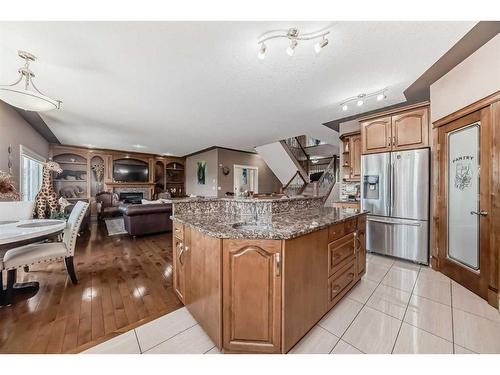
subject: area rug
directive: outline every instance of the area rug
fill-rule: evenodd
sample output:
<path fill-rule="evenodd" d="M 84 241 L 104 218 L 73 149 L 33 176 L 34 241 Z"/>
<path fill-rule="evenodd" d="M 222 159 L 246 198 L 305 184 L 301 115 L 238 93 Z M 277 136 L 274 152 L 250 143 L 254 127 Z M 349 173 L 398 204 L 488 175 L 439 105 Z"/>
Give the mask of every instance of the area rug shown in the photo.
<path fill-rule="evenodd" d="M 127 233 L 124 226 L 124 221 L 123 217 L 118 217 L 116 218 L 109 218 L 105 219 L 105 222 L 108 233 L 109 236 L 118 235 Z"/>

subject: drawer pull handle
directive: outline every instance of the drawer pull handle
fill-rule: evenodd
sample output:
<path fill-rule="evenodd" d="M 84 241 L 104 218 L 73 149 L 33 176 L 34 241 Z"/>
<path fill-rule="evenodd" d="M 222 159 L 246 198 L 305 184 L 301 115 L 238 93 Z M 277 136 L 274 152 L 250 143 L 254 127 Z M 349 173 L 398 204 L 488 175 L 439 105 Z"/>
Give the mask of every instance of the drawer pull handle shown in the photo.
<path fill-rule="evenodd" d="M 354 277 L 354 273 L 350 272 L 352 273 L 347 274 L 347 278 L 349 279 L 353 279 Z"/>
<path fill-rule="evenodd" d="M 339 292 L 341 288 L 340 289 L 340 285 L 335 285 L 332 289 L 332 294 L 335 294 Z"/>

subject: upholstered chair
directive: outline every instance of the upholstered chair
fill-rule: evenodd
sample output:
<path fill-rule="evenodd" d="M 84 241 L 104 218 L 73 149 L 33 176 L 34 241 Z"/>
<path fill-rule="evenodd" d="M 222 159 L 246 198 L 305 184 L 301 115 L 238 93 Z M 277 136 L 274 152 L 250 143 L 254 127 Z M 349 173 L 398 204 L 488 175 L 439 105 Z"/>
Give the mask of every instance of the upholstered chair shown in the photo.
<path fill-rule="evenodd" d="M 32 244 L 9 250 L 5 253 L 3 261 L 4 270 L 8 270 L 7 281 L 7 299 L 10 301 L 14 284 L 16 280 L 17 269 L 40 263 L 45 263 L 64 259 L 67 270 L 73 284 L 77 284 L 78 282 L 73 263 L 73 259 L 77 237 L 81 223 L 89 206 L 88 202 L 78 201 L 71 213 L 64 231 L 62 242 L 42 243 Z"/>
<path fill-rule="evenodd" d="M 99 219 L 106 217 L 113 216 L 120 213 L 119 208 L 120 202 L 117 194 L 109 192 L 103 191 L 104 192 L 97 193 L 95 198 L 98 205 L 98 215 Z"/>
<path fill-rule="evenodd" d="M 34 201 L 2 201 L 0 204 L 0 221 L 26 220 L 34 218 L 33 217 Z"/>

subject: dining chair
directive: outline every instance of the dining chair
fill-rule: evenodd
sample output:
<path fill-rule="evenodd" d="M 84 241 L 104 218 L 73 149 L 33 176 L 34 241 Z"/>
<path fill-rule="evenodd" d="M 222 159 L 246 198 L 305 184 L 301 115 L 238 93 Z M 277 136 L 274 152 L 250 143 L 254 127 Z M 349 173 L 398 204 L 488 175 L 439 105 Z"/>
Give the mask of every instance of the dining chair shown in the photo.
<path fill-rule="evenodd" d="M 76 241 L 79 229 L 89 205 L 88 202 L 78 201 L 75 206 L 70 215 L 63 233 L 63 242 L 40 243 L 32 244 L 9 250 L 5 254 L 3 260 L 3 269 L 7 271 L 7 298 L 11 301 L 12 292 L 17 274 L 17 269 L 36 264 L 50 262 L 64 259 L 67 271 L 73 284 L 77 284 L 78 280 L 74 268 L 73 259 Z"/>

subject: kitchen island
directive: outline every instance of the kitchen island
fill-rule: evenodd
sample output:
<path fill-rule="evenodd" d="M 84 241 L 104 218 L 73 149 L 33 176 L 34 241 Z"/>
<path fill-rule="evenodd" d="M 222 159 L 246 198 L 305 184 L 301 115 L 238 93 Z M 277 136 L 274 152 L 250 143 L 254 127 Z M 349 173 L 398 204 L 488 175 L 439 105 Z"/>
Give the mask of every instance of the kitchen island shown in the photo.
<path fill-rule="evenodd" d="M 242 199 L 232 198 L 174 202 L 173 268 L 175 292 L 218 348 L 224 352 L 245 353 L 286 353 L 357 283 L 366 270 L 365 235 L 366 215 L 357 209 L 323 208 L 323 200 L 318 198 L 260 199 Z"/>

